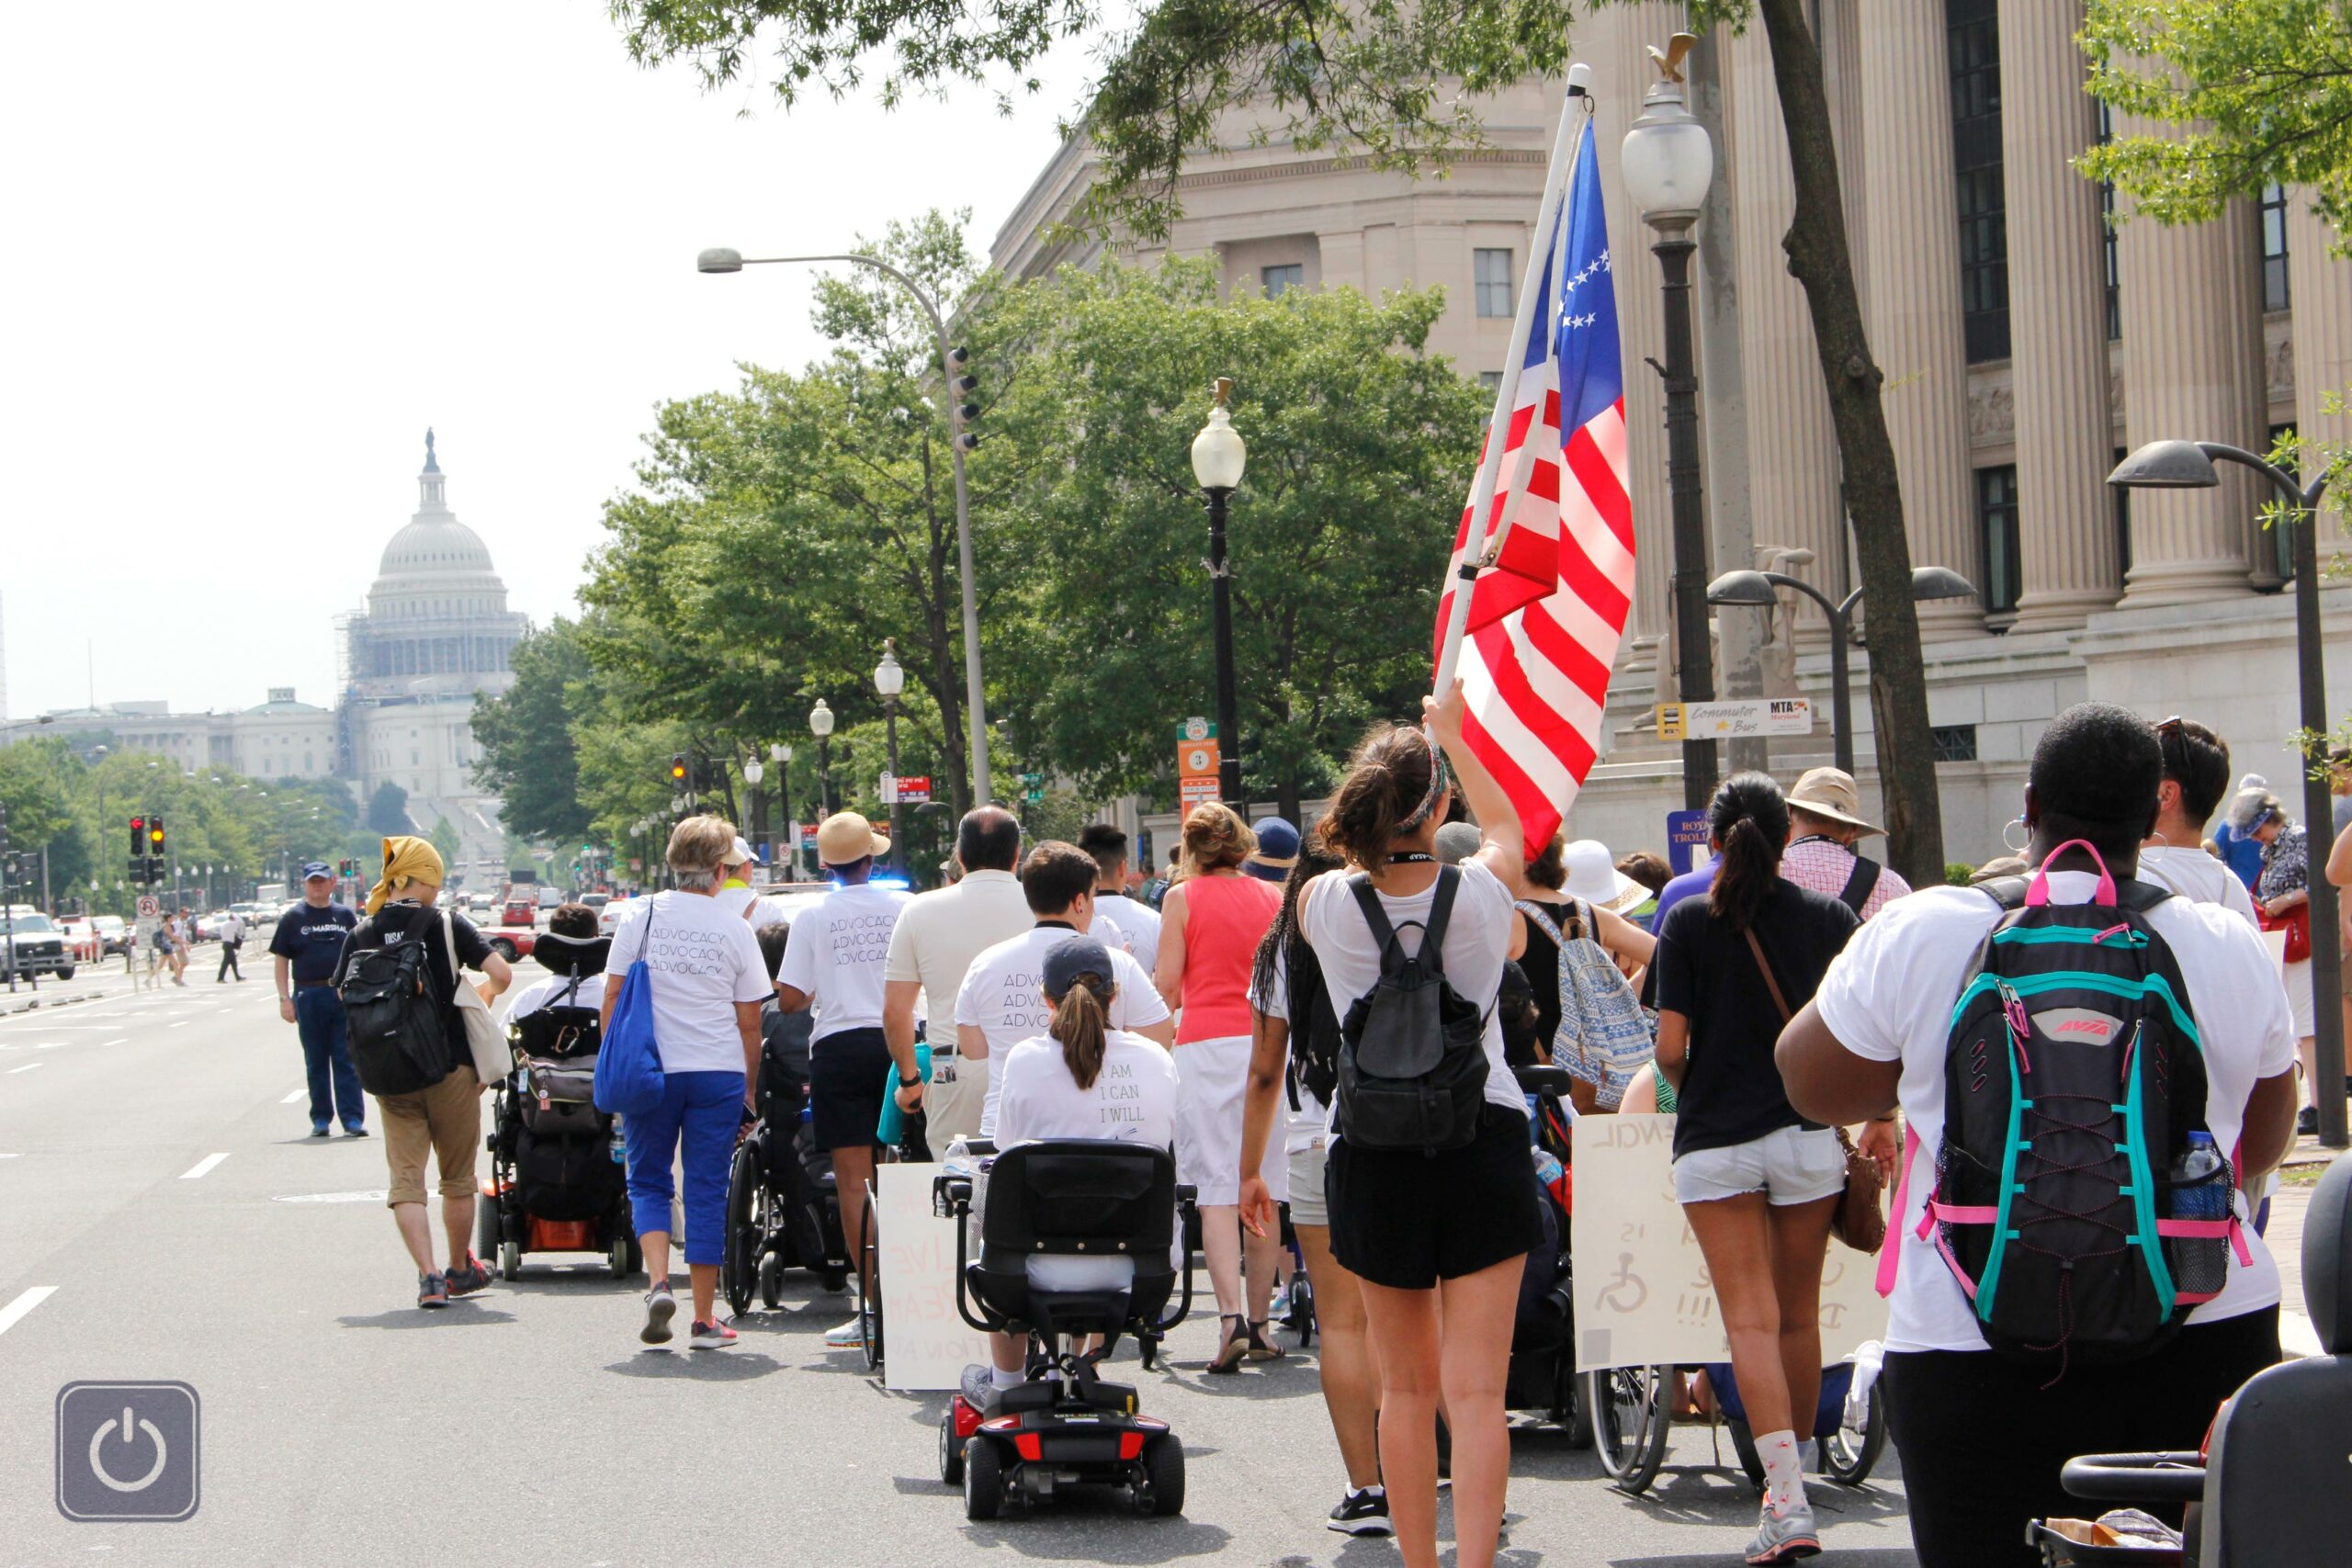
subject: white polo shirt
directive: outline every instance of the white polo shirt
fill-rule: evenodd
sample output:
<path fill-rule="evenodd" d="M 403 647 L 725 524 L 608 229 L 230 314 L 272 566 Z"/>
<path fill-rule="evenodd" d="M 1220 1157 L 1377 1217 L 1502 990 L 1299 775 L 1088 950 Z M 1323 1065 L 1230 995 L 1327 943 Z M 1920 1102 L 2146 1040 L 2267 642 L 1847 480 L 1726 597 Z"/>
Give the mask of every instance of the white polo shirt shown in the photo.
<path fill-rule="evenodd" d="M 882 972 L 885 981 L 916 981 L 922 985 L 929 1038 L 934 1048 L 954 1045 L 956 996 L 971 963 L 983 950 L 1028 931 L 1035 921 L 1018 880 L 1010 871 L 983 870 L 967 873 L 956 886 L 915 896 L 906 903 L 893 931 Z"/>

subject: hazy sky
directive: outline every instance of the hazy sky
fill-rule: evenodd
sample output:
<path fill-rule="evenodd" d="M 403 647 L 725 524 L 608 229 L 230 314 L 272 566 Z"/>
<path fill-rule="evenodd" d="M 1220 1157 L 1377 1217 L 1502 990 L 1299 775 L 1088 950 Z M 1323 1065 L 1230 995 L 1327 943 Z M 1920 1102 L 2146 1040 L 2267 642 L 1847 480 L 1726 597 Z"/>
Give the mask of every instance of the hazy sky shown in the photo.
<path fill-rule="evenodd" d="M 571 608 L 603 500 L 626 484 L 657 401 L 733 383 L 736 360 L 797 366 L 817 353 L 806 276 L 783 268 L 704 278 L 692 266 L 700 247 L 731 243 L 749 254 L 830 250 L 927 208 L 969 206 L 980 254 L 1057 145 L 1056 123 L 1086 80 L 1080 51 L 1009 120 L 978 89 L 887 113 L 871 101 L 807 104 L 788 115 L 755 91 L 705 96 L 689 68 L 638 69 L 600 0 L 413 0 L 400 6 L 130 4 L 97 12 L 74 5 L 18 8 L 0 67 L 1 187 L 11 240 L 0 257 L 0 423 L 12 454 L 0 558 L 9 714 L 20 716 L 87 700 L 91 648 L 97 700 L 167 699 L 175 708 L 245 707 L 287 683 L 306 702 L 333 701 L 332 615 L 361 604 L 384 544 L 414 510 L 424 427 L 435 425 L 452 509 L 485 539 L 515 607 L 541 622 Z"/>

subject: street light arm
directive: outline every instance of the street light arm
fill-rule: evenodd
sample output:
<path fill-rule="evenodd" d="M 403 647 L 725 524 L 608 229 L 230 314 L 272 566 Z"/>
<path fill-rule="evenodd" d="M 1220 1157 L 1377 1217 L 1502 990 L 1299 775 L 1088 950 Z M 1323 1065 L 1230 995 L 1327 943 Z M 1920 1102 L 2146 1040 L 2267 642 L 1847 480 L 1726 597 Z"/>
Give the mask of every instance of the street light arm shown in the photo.
<path fill-rule="evenodd" d="M 861 265 L 884 273 L 901 283 L 926 312 L 937 333 L 944 334 L 944 321 L 937 307 L 922 288 L 910 276 L 895 266 L 874 256 L 862 254 L 840 254 L 771 257 L 743 258 L 742 265 L 801 264 L 839 262 Z"/>
<path fill-rule="evenodd" d="M 2308 491 L 2290 475 L 2258 454 L 2225 443 L 2199 441 L 2196 445 L 2209 458 L 2230 461 L 2256 470 L 2263 475 L 2298 508 L 2315 511 L 2325 484 L 2325 470 L 2317 478 Z"/>
<path fill-rule="evenodd" d="M 1802 580 L 1781 572 L 1766 570 L 1758 573 L 1776 587 L 1792 590 L 1814 600 L 1834 621 L 1841 623 L 1846 610 L 1850 607 L 1851 600 L 1846 607 L 1836 604 L 1815 587 Z"/>

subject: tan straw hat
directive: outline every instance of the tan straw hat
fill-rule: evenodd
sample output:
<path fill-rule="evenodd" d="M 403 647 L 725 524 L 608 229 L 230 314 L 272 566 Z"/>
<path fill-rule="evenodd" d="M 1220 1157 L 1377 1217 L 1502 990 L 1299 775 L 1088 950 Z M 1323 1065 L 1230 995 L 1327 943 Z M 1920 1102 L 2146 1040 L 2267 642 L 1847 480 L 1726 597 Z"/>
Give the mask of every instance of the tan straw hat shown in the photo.
<path fill-rule="evenodd" d="M 870 856 L 877 858 L 888 856 L 891 846 L 889 839 L 875 831 L 867 818 L 854 812 L 842 812 L 825 819 L 819 828 L 817 838 L 820 863 L 825 865 L 849 864 Z"/>
<path fill-rule="evenodd" d="M 1789 807 L 1820 818 L 1860 829 L 1866 834 L 1883 834 L 1885 830 L 1859 816 L 1859 790 L 1851 774 L 1833 767 L 1817 767 L 1804 773 L 1785 798 Z"/>

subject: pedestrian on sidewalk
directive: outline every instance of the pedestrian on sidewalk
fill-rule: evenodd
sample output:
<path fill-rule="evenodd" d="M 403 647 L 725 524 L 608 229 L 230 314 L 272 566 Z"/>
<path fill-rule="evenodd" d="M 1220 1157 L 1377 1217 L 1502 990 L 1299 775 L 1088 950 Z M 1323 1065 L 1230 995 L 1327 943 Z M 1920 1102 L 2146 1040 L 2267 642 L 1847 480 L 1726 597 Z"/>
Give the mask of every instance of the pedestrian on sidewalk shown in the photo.
<path fill-rule="evenodd" d="M 445 877 L 443 861 L 429 840 L 408 835 L 383 839 L 383 873 L 368 897 L 365 917 L 351 929 L 333 978 L 338 988 L 358 953 L 415 941 L 425 948 L 422 977 L 438 1011 L 451 1059 L 446 1075 L 427 1088 L 378 1096 L 390 1179 L 387 1202 L 419 1275 L 418 1306 L 446 1307 L 450 1298 L 477 1292 L 490 1282 L 490 1271 L 470 1250 L 477 1196 L 476 1163 L 482 1145 L 481 1095 L 486 1087 L 476 1075 L 456 1000 L 458 986 L 471 984 L 456 972 L 460 964 L 483 974 L 487 984 L 478 988 L 485 1002 L 493 1001 L 512 983 L 512 970 L 468 919 L 436 908 Z M 435 1269 L 424 1177 L 428 1151 L 436 1168 L 447 1261 L 447 1269 Z"/>
<path fill-rule="evenodd" d="M 238 955 L 244 934 L 244 922 L 232 909 L 222 916 L 216 928 L 216 934 L 220 945 L 220 962 L 215 983 L 224 983 L 230 974 L 234 973 L 240 984 L 244 979 L 238 963 Z"/>
<path fill-rule="evenodd" d="M 1168 1008 L 1180 1010 L 1175 1038 L 1180 1090 L 1176 1143 L 1180 1182 L 1197 1188 L 1202 1243 L 1221 1321 L 1218 1346 L 1207 1371 L 1232 1373 L 1243 1359 L 1273 1360 L 1284 1352 L 1265 1332 L 1280 1245 L 1274 1237 L 1244 1236 L 1238 1208 L 1244 1085 L 1250 1057 L 1252 1023 L 1248 994 L 1254 955 L 1282 903 L 1278 886 L 1246 874 L 1243 863 L 1256 849 L 1256 839 L 1236 813 L 1219 802 L 1196 806 L 1182 824 L 1183 876 L 1166 897 L 1156 982 Z"/>
<path fill-rule="evenodd" d="M 1748 1563 L 1780 1563 L 1818 1552 L 1818 1532 L 1804 1486 L 1801 1444 L 1812 1439 L 1822 1368 L 1818 1299 L 1831 1221 L 1847 1182 L 1848 1161 L 1835 1132 L 1806 1121 L 1790 1104 L 1772 1055 L 1782 1025 L 1805 1003 L 1860 922 L 1849 901 L 1797 885 L 1779 873 L 1791 826 L 1791 809 L 1769 774 L 1736 773 L 1719 788 L 1709 809 L 1709 837 L 1720 868 L 1708 894 L 1679 902 L 1660 926 L 1655 961 L 1658 1018 L 1656 1065 L 1676 1104 L 1673 1173 L 1677 1199 L 1702 1252 L 1721 1308 L 1734 1370 L 1765 1473 L 1765 1493 Z M 1896 1150 L 1891 1112 L 1866 1135 L 1864 1148 L 1891 1167 Z"/>
<path fill-rule="evenodd" d="M 2059 1483 L 2066 1460 L 2090 1453 L 2197 1449 L 2220 1402 L 2278 1356 L 2279 1275 L 2261 1236 L 2242 1231 L 2245 1253 L 2227 1247 L 2222 1288 L 2166 1341 L 2139 1359 L 2105 1364 L 2016 1358 L 1990 1350 L 1969 1296 L 1939 1250 L 1936 1226 L 1920 1227 L 1946 1134 L 1946 1086 L 1955 1000 L 2004 908 L 1977 888 L 1930 887 L 1900 901 L 1856 932 L 1778 1046 L 1777 1060 L 1796 1111 L 1821 1122 L 1850 1122 L 1900 1110 L 1914 1134 L 1889 1230 L 1897 1249 L 1883 1372 L 1893 1439 L 1902 1453 L 1913 1540 L 1922 1568 L 2038 1568 L 2040 1554 L 2022 1541 L 2029 1519 L 2081 1511 Z M 2177 963 L 2205 1074 L 2203 1123 L 2235 1164 L 2236 1213 L 2290 1143 L 2296 1098 L 2292 1028 L 2269 953 L 2244 920 L 2221 908 L 2174 896 L 2147 909 L 2143 919 Z M 2105 871 L 2120 884 L 2135 874 L 2140 847 L 2155 821 L 2164 765 L 2157 736 L 2145 719 L 2110 705 L 2080 704 L 2054 718 L 2030 761 L 2024 812 L 2030 864 L 2048 869 L 2048 899 L 2058 906 L 2090 902 Z"/>
<path fill-rule="evenodd" d="M 733 826 L 712 815 L 689 816 L 673 829 L 665 853 L 675 888 L 634 902 L 612 937 L 606 970 L 624 976 L 643 958 L 665 1091 L 656 1110 L 624 1117 L 628 1194 L 650 1281 L 639 1339 L 650 1346 L 669 1342 L 676 1303 L 669 1282 L 674 1162 L 683 1155 L 686 1254 L 693 1302 L 689 1344 L 697 1350 L 730 1348 L 737 1335 L 716 1313 L 716 1292 L 729 1225 L 726 1207 L 730 1163 L 741 1131 L 754 1120 L 762 1003 L 774 992 L 756 936 L 741 906 L 718 897 L 724 869 L 737 840 Z M 603 1027 L 609 1031 L 621 987 L 607 986 L 600 1001 Z"/>
<path fill-rule="evenodd" d="M 296 1025 L 305 1061 L 310 1100 L 311 1136 L 325 1139 L 338 1116 L 348 1136 L 366 1136 L 364 1095 L 349 1051 L 344 1010 L 334 982 L 349 932 L 358 920 L 353 909 L 333 901 L 334 873 L 326 862 L 311 862 L 303 866 L 303 901 L 284 910 L 269 942 L 281 1019 Z"/>
<path fill-rule="evenodd" d="M 182 907 L 177 912 L 172 930 L 174 947 L 171 956 L 174 984 L 185 987 L 185 976 L 192 953 L 196 932 L 196 922 L 191 911 Z"/>

